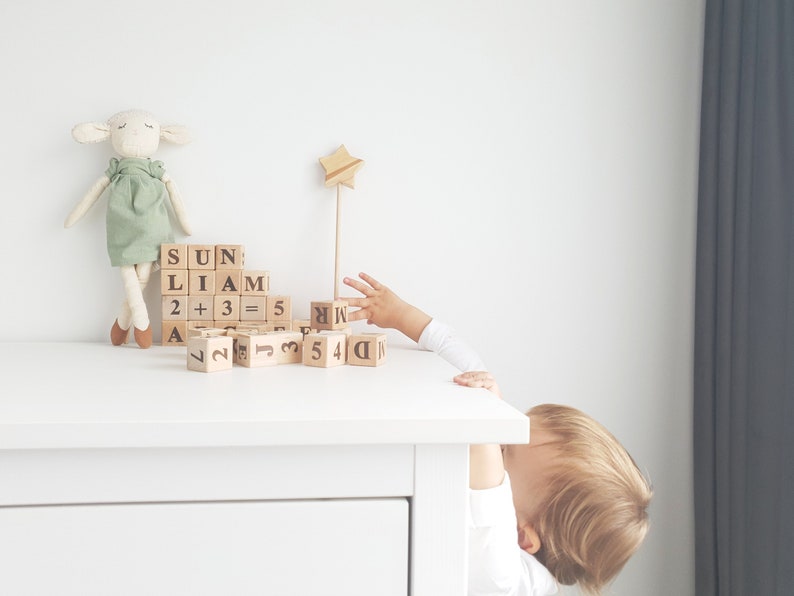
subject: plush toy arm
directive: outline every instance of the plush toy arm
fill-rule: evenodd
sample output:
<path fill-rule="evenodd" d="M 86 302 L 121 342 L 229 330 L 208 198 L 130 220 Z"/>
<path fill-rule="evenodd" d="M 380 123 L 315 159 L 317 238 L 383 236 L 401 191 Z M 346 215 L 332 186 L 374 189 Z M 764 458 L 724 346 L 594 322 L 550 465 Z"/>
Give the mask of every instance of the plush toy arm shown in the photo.
<path fill-rule="evenodd" d="M 168 192 L 174 212 L 184 232 L 188 236 L 192 234 L 192 230 L 188 221 L 181 195 L 173 180 L 165 173 L 162 178 Z"/>
<path fill-rule="evenodd" d="M 98 179 L 68 216 L 64 223 L 64 228 L 69 228 L 82 218 L 98 199 L 109 184 L 111 179 L 104 175 Z"/>

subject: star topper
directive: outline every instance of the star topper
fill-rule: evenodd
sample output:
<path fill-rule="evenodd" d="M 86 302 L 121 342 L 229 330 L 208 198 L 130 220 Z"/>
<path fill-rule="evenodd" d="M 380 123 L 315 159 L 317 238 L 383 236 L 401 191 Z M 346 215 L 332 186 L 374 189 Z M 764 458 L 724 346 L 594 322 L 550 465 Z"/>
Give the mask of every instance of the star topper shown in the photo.
<path fill-rule="evenodd" d="M 337 186 L 336 198 L 336 230 L 335 253 L 334 292 L 334 300 L 339 298 L 340 241 L 341 215 L 341 189 L 342 185 L 354 189 L 354 177 L 356 173 L 364 164 L 363 160 L 354 157 L 350 155 L 343 144 L 332 154 L 318 159 L 326 172 L 325 181 L 325 187 Z"/>
<path fill-rule="evenodd" d="M 364 164 L 363 160 L 351 156 L 343 144 L 333 154 L 323 157 L 319 160 L 326 172 L 325 183 L 326 188 L 338 184 L 342 184 L 352 189 L 354 188 L 354 177 L 356 173 Z"/>

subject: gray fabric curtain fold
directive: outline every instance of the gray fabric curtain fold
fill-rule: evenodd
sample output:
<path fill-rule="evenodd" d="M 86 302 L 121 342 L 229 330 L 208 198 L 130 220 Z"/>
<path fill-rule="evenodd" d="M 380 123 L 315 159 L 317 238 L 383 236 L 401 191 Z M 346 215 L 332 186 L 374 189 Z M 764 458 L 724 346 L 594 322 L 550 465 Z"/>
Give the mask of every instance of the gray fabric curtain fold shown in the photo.
<path fill-rule="evenodd" d="M 794 595 L 794 0 L 707 0 L 703 72 L 697 238 L 694 387 L 694 461 L 696 564 L 696 596 Z"/>

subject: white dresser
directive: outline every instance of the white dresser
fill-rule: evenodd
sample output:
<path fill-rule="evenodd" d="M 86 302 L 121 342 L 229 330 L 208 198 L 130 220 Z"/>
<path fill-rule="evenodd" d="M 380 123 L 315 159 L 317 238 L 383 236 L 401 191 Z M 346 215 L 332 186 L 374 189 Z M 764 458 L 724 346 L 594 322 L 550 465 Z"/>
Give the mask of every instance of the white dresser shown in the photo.
<path fill-rule="evenodd" d="M 466 491 L 469 442 L 527 443 L 529 431 L 526 417 L 485 391 L 457 387 L 451 380 L 457 371 L 437 356 L 408 345 L 390 345 L 387 363 L 377 368 L 343 366 L 326 369 L 289 365 L 203 374 L 185 370 L 185 349 L 154 347 L 148 350 L 91 343 L 0 343 L 0 594 L 7 596 L 223 595 L 462 596 L 465 592 Z"/>

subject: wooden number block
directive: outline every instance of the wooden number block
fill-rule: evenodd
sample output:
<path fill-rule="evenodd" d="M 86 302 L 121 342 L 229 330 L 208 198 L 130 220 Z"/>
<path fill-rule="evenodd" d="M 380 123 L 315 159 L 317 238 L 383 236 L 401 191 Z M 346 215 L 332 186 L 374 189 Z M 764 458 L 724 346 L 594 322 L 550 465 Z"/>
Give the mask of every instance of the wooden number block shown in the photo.
<path fill-rule="evenodd" d="M 188 296 L 188 320 L 193 321 L 214 321 L 214 296 Z"/>
<path fill-rule="evenodd" d="M 312 329 L 310 320 L 299 320 L 297 319 L 292 321 L 292 330 L 296 331 L 300 331 L 304 336 L 309 333 L 313 332 L 317 332 L 319 330 Z"/>
<path fill-rule="evenodd" d="M 233 321 L 240 320 L 240 295 L 216 295 L 213 297 L 214 321 Z"/>
<path fill-rule="evenodd" d="M 227 270 L 229 269 L 242 270 L 244 262 L 244 247 L 241 245 L 215 245 L 215 270 Z"/>
<path fill-rule="evenodd" d="M 265 296 L 269 293 L 270 287 L 270 276 L 269 271 L 254 270 L 243 270 L 241 278 L 241 294 L 245 296 Z"/>
<path fill-rule="evenodd" d="M 292 331 L 292 321 L 273 321 L 267 323 L 272 327 L 272 331 L 277 332 Z"/>
<path fill-rule="evenodd" d="M 274 339 L 277 353 L 277 360 L 279 364 L 301 363 L 302 359 L 304 339 L 302 333 L 290 331 L 275 331 L 265 334 Z"/>
<path fill-rule="evenodd" d="M 162 321 L 162 327 L 161 346 L 185 346 L 187 341 L 188 334 L 187 321 Z"/>
<path fill-rule="evenodd" d="M 173 295 L 171 296 L 162 296 L 162 321 L 168 321 L 187 320 L 188 307 L 187 302 L 187 296 L 181 296 Z"/>
<path fill-rule="evenodd" d="M 384 363 L 386 358 L 386 333 L 365 333 L 363 334 L 354 334 L 349 337 L 348 363 L 352 365 L 365 366 L 378 366 Z"/>
<path fill-rule="evenodd" d="M 232 338 L 224 335 L 210 335 L 203 336 L 189 337 L 187 347 L 187 369 L 202 372 L 214 372 L 222 370 L 230 370 L 233 366 L 233 351 Z"/>
<path fill-rule="evenodd" d="M 267 308 L 265 317 L 268 322 L 275 321 L 291 321 L 292 317 L 291 300 L 291 296 L 267 296 L 266 302 Z"/>
<path fill-rule="evenodd" d="M 276 342 L 273 338 L 266 334 L 260 334 L 255 333 L 241 333 L 237 335 L 237 342 L 236 353 L 237 362 L 243 366 L 251 368 L 255 367 L 270 366 L 278 364 L 278 356 Z"/>
<path fill-rule="evenodd" d="M 266 296 L 241 295 L 240 298 L 240 321 L 266 321 Z"/>
<path fill-rule="evenodd" d="M 187 248 L 187 244 L 162 244 L 160 258 L 162 269 L 188 269 Z"/>
<path fill-rule="evenodd" d="M 240 295 L 241 281 L 242 270 L 215 270 L 215 294 L 233 294 Z"/>
<path fill-rule="evenodd" d="M 335 330 L 347 327 L 347 309 L 348 305 L 346 301 L 336 300 L 331 301 L 315 301 L 311 302 L 311 328 L 319 330 Z"/>
<path fill-rule="evenodd" d="M 211 270 L 215 269 L 215 245 L 188 245 L 188 269 L 204 269 Z"/>
<path fill-rule="evenodd" d="M 346 335 L 341 333 L 309 333 L 304 338 L 303 361 L 304 365 L 327 368 L 343 364 L 346 362 L 346 351 L 345 347 Z"/>
<path fill-rule="evenodd" d="M 188 286 L 190 295 L 213 295 L 215 292 L 215 282 L 216 276 L 215 271 L 198 269 L 188 271 Z"/>
<path fill-rule="evenodd" d="M 161 269 L 161 295 L 188 295 L 188 271 L 183 269 Z"/>

